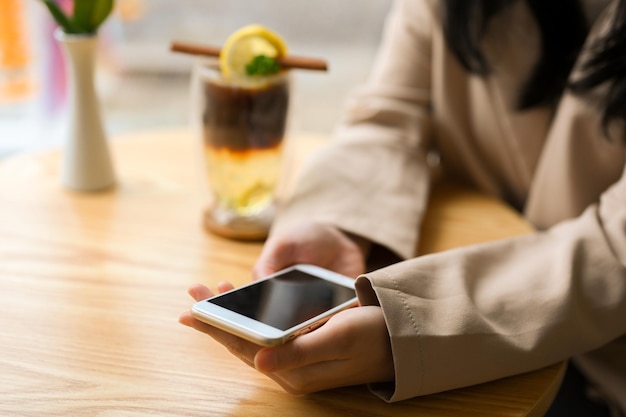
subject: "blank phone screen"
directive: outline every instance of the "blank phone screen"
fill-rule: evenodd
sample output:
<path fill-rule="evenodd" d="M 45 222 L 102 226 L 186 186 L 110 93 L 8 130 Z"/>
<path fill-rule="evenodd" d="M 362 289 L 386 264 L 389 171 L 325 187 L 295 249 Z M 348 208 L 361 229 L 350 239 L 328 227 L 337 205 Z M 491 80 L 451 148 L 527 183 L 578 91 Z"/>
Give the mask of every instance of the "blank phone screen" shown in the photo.
<path fill-rule="evenodd" d="M 355 290 L 298 270 L 291 270 L 286 273 L 216 297 L 206 301 L 282 330 L 286 330 L 314 317 L 355 297 Z"/>

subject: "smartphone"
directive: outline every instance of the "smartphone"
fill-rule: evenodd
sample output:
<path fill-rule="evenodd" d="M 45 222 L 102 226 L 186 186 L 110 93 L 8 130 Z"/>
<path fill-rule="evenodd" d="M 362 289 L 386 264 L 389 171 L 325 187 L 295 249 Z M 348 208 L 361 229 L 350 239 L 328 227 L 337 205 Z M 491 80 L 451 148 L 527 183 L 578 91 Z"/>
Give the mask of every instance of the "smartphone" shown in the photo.
<path fill-rule="evenodd" d="M 257 344 L 265 346 L 276 346 L 323 325 L 332 315 L 340 311 L 358 305 L 354 285 L 354 279 L 314 265 L 298 264 L 246 285 L 195 303 L 192 308 L 192 315 L 199 320 Z"/>

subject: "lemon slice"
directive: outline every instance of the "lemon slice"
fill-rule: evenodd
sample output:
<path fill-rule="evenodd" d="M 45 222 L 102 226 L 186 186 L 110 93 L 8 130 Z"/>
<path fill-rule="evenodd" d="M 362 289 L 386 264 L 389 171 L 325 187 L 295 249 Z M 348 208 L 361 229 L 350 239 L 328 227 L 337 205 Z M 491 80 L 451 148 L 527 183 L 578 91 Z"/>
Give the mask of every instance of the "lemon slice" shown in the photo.
<path fill-rule="evenodd" d="M 219 59 L 220 67 L 222 74 L 227 77 L 246 77 L 246 67 L 257 55 L 263 55 L 273 58 L 278 58 L 287 54 L 287 48 L 285 43 L 279 35 L 263 26 L 262 25 L 254 24 L 242 28 L 233 33 L 226 41 L 221 51 Z"/>

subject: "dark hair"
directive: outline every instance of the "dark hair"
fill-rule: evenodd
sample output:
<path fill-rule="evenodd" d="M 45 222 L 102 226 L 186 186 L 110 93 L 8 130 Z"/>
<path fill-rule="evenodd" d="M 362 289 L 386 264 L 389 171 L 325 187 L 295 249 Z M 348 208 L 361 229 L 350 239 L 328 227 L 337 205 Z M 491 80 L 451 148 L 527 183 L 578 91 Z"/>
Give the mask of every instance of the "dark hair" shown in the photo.
<path fill-rule="evenodd" d="M 590 47 L 591 55 L 582 66 L 582 76 L 574 82 L 568 84 L 568 78 L 587 36 L 588 28 L 582 8 L 578 0 L 526 0 L 540 30 L 542 48 L 540 59 L 519 95 L 518 108 L 522 110 L 545 104 L 555 103 L 567 87 L 577 94 L 584 94 L 607 82 L 610 86 L 602 102 L 602 122 L 605 132 L 610 122 L 616 120 L 626 121 L 626 0 L 619 0 L 611 29 Z M 442 15 L 444 35 L 449 46 L 462 65 L 469 71 L 484 76 L 489 75 L 489 65 L 481 49 L 481 43 L 490 19 L 512 4 L 515 0 L 442 0 Z"/>
<path fill-rule="evenodd" d="M 613 22 L 608 32 L 590 46 L 591 55 L 582 65 L 583 74 L 581 78 L 573 82 L 569 86 L 572 91 L 583 94 L 603 84 L 607 84 L 606 92 L 602 104 L 603 109 L 602 122 L 606 134 L 610 121 L 617 121 L 626 122 L 626 1 L 619 0 L 612 18 Z"/>

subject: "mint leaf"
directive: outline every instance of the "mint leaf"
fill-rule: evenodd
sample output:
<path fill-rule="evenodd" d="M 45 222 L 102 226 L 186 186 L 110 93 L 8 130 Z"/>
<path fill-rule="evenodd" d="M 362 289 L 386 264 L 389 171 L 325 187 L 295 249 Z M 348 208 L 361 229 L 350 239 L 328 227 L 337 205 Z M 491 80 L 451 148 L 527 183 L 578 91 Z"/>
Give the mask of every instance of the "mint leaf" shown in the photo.
<path fill-rule="evenodd" d="M 280 65 L 276 59 L 274 58 L 263 55 L 258 55 L 253 58 L 251 62 L 247 64 L 245 69 L 248 76 L 265 76 L 275 74 L 280 71 Z"/>

